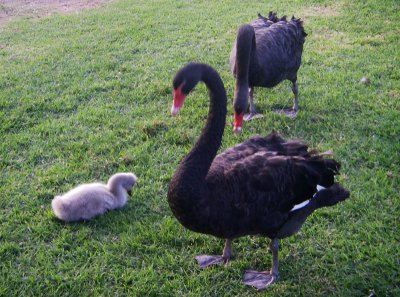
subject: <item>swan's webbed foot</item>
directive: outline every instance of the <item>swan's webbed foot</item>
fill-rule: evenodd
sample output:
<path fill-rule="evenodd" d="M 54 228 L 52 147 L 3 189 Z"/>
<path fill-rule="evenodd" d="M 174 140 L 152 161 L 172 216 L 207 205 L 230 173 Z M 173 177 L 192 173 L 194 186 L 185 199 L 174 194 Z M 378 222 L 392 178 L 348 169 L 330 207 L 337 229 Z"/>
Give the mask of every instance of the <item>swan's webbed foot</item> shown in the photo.
<path fill-rule="evenodd" d="M 276 281 L 277 277 L 277 275 L 271 272 L 266 271 L 264 272 L 260 272 L 251 270 L 247 270 L 244 275 L 242 281 L 245 285 L 247 285 L 252 286 L 256 288 L 260 291 L 264 289 Z"/>
<path fill-rule="evenodd" d="M 274 109 L 273 111 L 276 113 L 287 116 L 289 118 L 295 118 L 297 115 L 297 110 L 292 108 L 292 109 L 287 108 L 285 109 Z"/>
<path fill-rule="evenodd" d="M 263 116 L 262 114 L 255 112 L 250 112 L 249 114 L 245 114 L 243 117 L 244 120 L 247 121 L 254 120 L 252 119 L 262 118 Z"/>
<path fill-rule="evenodd" d="M 260 291 L 264 289 L 276 281 L 278 277 L 278 254 L 279 244 L 277 239 L 273 239 L 270 244 L 270 249 L 272 253 L 272 267 L 270 272 L 266 271 L 260 272 L 252 270 L 247 270 L 244 275 L 242 281 L 244 284 L 255 287 Z"/>
<path fill-rule="evenodd" d="M 194 256 L 200 268 L 204 268 L 210 266 L 222 263 L 226 263 L 225 264 L 229 262 L 229 259 L 225 259 L 223 256 L 205 255 Z"/>
<path fill-rule="evenodd" d="M 226 239 L 224 248 L 222 256 L 204 255 L 195 256 L 195 258 L 198 263 L 200 268 L 204 268 L 213 265 L 223 263 L 228 264 L 230 260 L 231 256 L 231 239 Z"/>

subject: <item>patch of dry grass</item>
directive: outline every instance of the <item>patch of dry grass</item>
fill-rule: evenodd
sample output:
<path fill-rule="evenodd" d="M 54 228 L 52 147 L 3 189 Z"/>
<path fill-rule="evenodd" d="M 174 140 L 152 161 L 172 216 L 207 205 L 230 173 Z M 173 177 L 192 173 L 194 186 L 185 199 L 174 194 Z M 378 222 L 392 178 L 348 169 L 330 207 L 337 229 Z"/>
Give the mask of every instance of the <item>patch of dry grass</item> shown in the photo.
<path fill-rule="evenodd" d="M 319 6 L 315 5 L 304 8 L 299 14 L 303 20 L 311 17 L 323 17 L 325 18 L 338 16 L 342 7 L 342 3 L 341 2 L 337 2 L 333 4 L 328 6 Z"/>
<path fill-rule="evenodd" d="M 314 47 L 313 51 L 320 54 L 332 51 L 332 48 L 337 48 L 344 49 L 351 48 L 353 41 L 349 35 L 344 32 L 339 31 L 331 29 L 326 27 L 327 28 L 319 28 L 313 31 L 309 38 L 313 40 Z"/>
<path fill-rule="evenodd" d="M 2 0 L 0 3 L 0 26 L 5 24 L 11 20 L 19 17 L 38 18 L 51 15 L 55 13 L 66 13 L 77 12 L 83 9 L 95 8 L 104 4 L 109 0 Z"/>

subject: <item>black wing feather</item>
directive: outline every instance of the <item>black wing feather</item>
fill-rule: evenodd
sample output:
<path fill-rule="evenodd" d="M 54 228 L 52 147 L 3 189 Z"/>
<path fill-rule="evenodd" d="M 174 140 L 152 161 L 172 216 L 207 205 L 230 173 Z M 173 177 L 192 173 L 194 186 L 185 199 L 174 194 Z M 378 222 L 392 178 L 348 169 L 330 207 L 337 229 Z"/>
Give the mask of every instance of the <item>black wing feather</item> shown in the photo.
<path fill-rule="evenodd" d="M 273 133 L 266 137 L 255 136 L 217 156 L 214 160 L 206 180 L 208 186 L 210 199 L 207 203 L 210 209 L 224 210 L 223 212 L 214 214 L 219 231 L 212 234 L 221 232 L 220 237 L 238 236 L 246 234 L 271 234 L 288 219 L 291 210 L 295 205 L 312 198 L 317 190 L 317 185 L 328 187 L 332 185 L 339 166 L 337 162 L 331 159 L 325 159 L 315 151 L 307 152 L 307 146 L 300 141 L 286 141 L 278 135 Z"/>

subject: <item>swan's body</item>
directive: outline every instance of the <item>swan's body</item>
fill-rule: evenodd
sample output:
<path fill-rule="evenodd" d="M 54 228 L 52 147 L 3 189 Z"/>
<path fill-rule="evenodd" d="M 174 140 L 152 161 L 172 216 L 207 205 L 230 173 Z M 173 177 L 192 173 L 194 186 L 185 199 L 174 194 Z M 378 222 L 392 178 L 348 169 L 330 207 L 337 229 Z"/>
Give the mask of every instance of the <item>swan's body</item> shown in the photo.
<path fill-rule="evenodd" d="M 107 184 L 95 183 L 80 185 L 66 193 L 60 196 L 55 196 L 51 203 L 53 211 L 59 219 L 69 222 L 84 220 L 88 220 L 96 216 L 104 213 L 108 210 L 119 208 L 125 205 L 128 194 L 136 182 L 137 178 L 133 173 L 119 173 L 110 177 Z"/>
<path fill-rule="evenodd" d="M 254 87 L 263 87 L 272 88 L 284 80 L 290 80 L 292 83 L 292 90 L 295 95 L 293 109 L 290 115 L 294 116 L 298 109 L 298 100 L 297 73 L 301 63 L 301 58 L 306 34 L 302 25 L 302 21 L 293 17 L 289 22 L 285 17 L 278 19 L 274 13 L 270 12 L 268 19 L 259 15 L 258 19 L 249 24 L 240 26 L 230 56 L 230 65 L 231 71 L 236 80 L 235 84 L 234 103 L 234 130 L 240 133 L 243 117 L 243 113 L 247 110 L 248 104 L 248 99 L 250 96 L 250 114 L 245 116 L 245 120 L 249 120 L 255 116 L 257 112 L 254 105 L 253 100 Z"/>
<path fill-rule="evenodd" d="M 174 79 L 174 103 L 171 111 L 173 115 L 179 111 L 187 94 L 194 88 L 198 81 L 202 81 L 208 86 L 210 97 L 210 109 L 205 128 L 200 137 L 190 152 L 181 162 L 170 182 L 168 193 L 168 202 L 176 218 L 188 229 L 226 239 L 226 243 L 222 257 L 200 256 L 196 258 L 202 267 L 223 261 L 228 261 L 230 257 L 230 243 L 232 239 L 246 235 L 262 235 L 273 239 L 273 246 L 277 246 L 277 239 L 289 236 L 298 231 L 308 216 L 317 208 L 333 205 L 348 197 L 348 192 L 334 182 L 334 176 L 339 170 L 339 165 L 334 159 L 324 159 L 322 155 L 307 150 L 307 146 L 299 141 L 286 141 L 275 133 L 265 137 L 256 136 L 216 156 L 225 126 L 226 108 L 226 93 L 219 75 L 209 66 L 202 64 L 190 64 L 179 70 Z M 273 270 L 260 288 L 264 287 L 277 277 L 277 248 L 273 248 L 274 256 Z M 255 276 L 244 282 L 249 284 L 259 276 Z M 317 191 L 317 185 L 325 187 Z"/>

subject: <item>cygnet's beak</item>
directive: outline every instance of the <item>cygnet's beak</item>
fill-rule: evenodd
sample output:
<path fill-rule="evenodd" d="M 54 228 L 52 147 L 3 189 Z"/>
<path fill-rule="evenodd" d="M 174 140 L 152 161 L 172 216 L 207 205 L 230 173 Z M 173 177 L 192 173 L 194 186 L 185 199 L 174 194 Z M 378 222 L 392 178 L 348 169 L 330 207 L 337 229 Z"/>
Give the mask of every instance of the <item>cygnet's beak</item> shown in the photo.
<path fill-rule="evenodd" d="M 130 197 L 132 193 L 132 190 L 128 190 L 127 192 Z"/>

